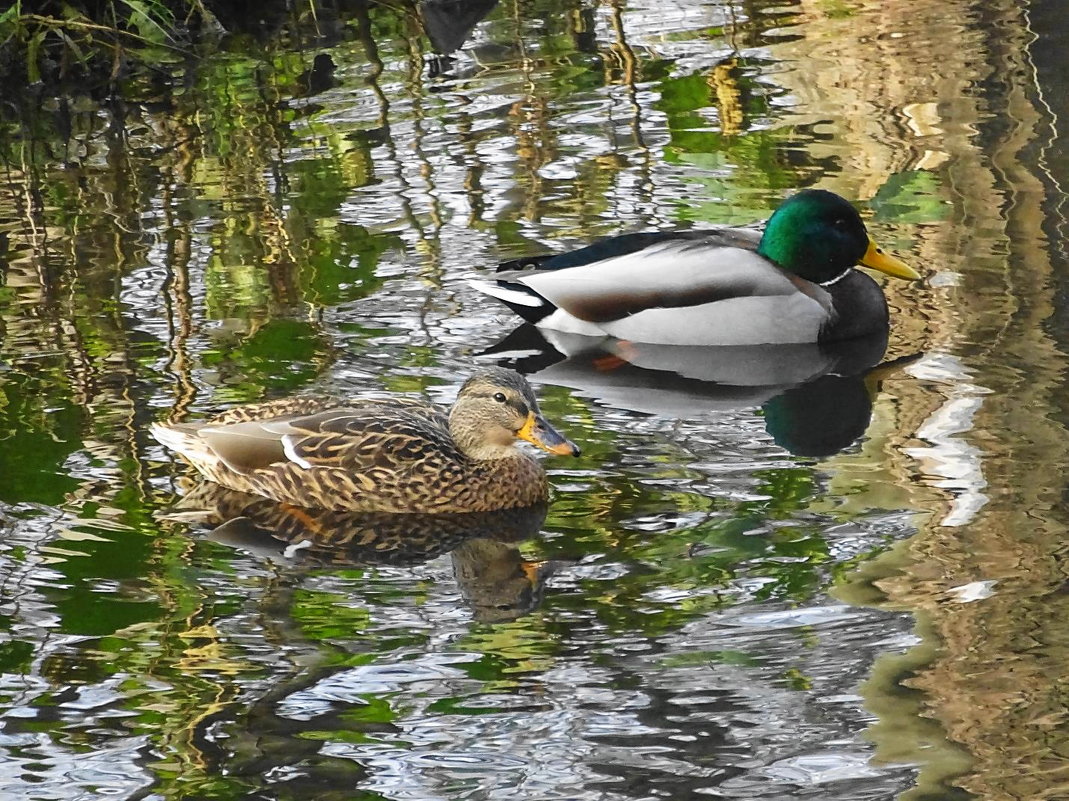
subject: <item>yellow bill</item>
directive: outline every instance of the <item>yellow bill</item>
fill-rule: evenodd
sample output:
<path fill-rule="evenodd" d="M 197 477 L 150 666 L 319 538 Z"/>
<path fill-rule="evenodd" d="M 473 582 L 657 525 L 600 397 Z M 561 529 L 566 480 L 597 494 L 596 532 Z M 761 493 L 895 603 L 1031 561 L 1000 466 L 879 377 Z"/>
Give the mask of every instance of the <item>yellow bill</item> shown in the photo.
<path fill-rule="evenodd" d="M 868 249 L 862 258 L 860 264 L 865 267 L 879 271 L 894 277 L 910 280 L 917 280 L 922 277 L 918 272 L 901 260 L 887 253 L 870 237 Z"/>

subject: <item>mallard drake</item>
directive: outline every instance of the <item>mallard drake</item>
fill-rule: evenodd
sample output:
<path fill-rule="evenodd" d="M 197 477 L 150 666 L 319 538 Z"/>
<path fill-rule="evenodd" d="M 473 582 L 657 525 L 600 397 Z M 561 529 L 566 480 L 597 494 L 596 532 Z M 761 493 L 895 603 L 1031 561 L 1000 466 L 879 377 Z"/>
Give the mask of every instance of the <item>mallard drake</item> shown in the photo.
<path fill-rule="evenodd" d="M 506 303 L 514 312 L 543 328 L 584 335 L 669 345 L 744 345 L 830 342 L 876 333 L 888 327 L 888 305 L 877 282 L 853 268 L 859 264 L 899 278 L 920 279 L 916 270 L 882 250 L 869 236 L 857 210 L 843 198 L 826 190 L 803 190 L 782 202 L 761 232 L 732 228 L 698 231 L 638 233 L 611 238 L 570 253 L 517 260 L 500 265 L 495 283 L 473 282 L 476 288 Z"/>
<path fill-rule="evenodd" d="M 521 438 L 553 454 L 579 455 L 579 449 L 554 429 L 541 414 L 533 390 L 521 375 L 505 368 L 489 366 L 465 381 L 451 410 L 409 399 L 339 401 L 335 398 L 298 397 L 231 409 L 203 423 L 152 425 L 154 438 L 183 456 L 207 478 L 230 488 L 309 508 L 369 512 L 477 512 L 528 506 L 545 501 L 548 491 L 544 470 L 537 461 L 513 446 Z"/>

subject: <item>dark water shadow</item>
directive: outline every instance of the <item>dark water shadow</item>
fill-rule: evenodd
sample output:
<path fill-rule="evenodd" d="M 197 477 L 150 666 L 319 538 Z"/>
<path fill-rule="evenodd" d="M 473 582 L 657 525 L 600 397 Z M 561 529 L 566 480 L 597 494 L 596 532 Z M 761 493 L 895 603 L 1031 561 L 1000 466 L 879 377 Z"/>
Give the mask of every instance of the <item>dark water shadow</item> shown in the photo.
<path fill-rule="evenodd" d="M 497 4 L 499 0 L 424 0 L 419 6 L 419 14 L 425 31 L 436 53 L 445 56 L 461 48 L 476 26 Z"/>

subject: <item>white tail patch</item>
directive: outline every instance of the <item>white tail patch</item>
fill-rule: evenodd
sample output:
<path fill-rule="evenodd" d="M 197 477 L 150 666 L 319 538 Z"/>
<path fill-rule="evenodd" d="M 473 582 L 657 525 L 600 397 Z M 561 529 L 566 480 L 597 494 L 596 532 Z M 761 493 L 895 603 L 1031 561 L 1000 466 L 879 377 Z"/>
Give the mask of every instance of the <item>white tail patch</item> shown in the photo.
<path fill-rule="evenodd" d="M 545 305 L 545 301 L 536 295 L 518 290 L 510 289 L 491 282 L 476 280 L 469 280 L 469 284 L 475 289 L 505 302 L 537 308 Z"/>

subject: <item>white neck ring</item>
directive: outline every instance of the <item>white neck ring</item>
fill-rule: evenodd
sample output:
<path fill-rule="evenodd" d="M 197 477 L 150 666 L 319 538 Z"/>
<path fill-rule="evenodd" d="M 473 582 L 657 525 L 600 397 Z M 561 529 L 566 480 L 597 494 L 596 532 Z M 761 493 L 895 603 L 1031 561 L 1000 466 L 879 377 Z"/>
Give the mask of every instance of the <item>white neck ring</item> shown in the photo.
<path fill-rule="evenodd" d="M 827 281 L 818 283 L 818 285 L 825 288 L 833 285 L 846 278 L 853 270 L 852 266 L 834 278 Z"/>

